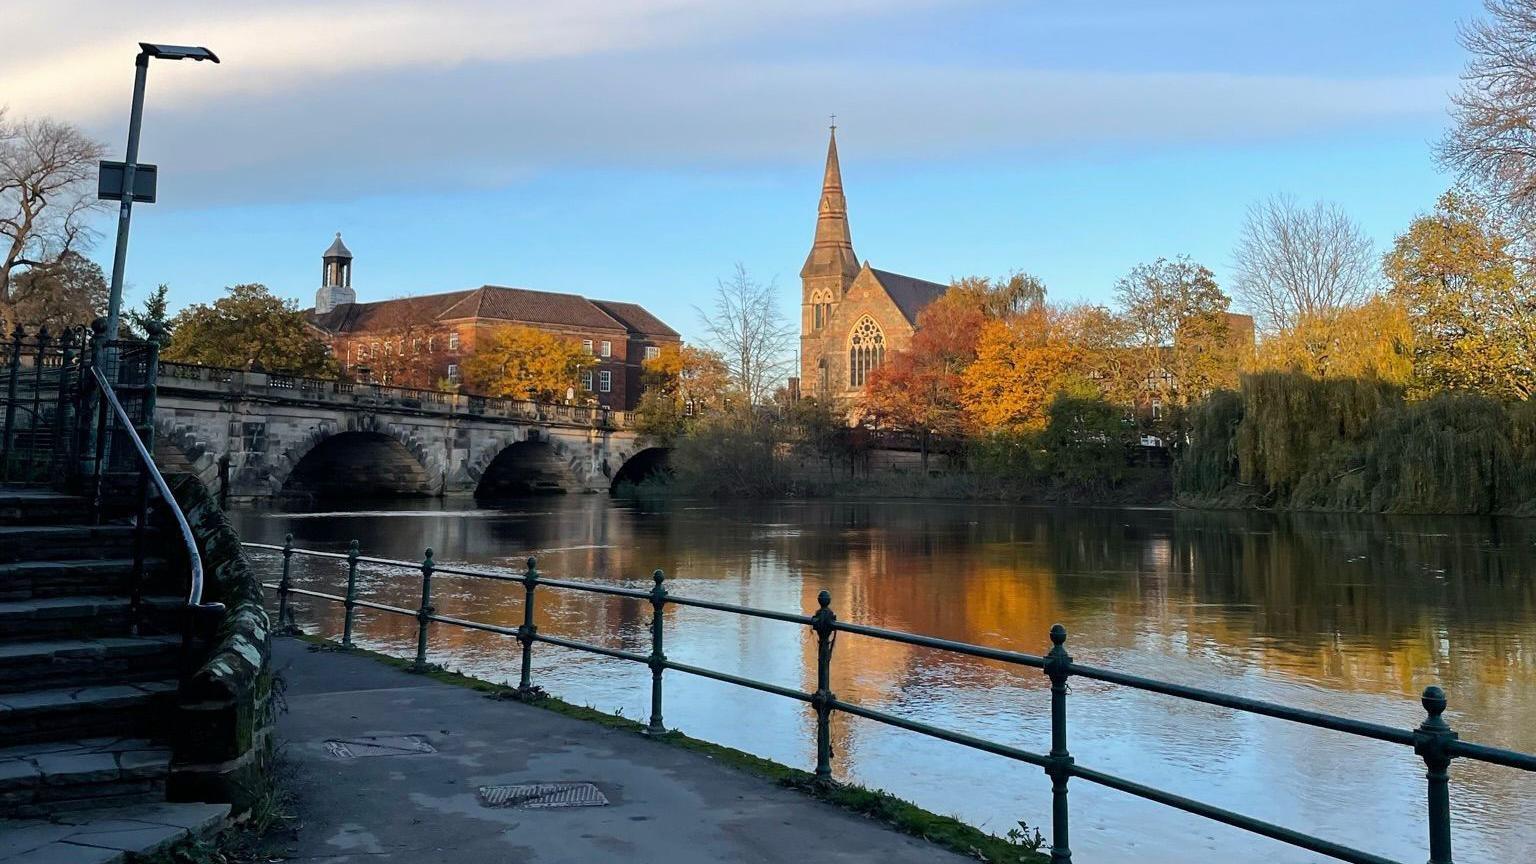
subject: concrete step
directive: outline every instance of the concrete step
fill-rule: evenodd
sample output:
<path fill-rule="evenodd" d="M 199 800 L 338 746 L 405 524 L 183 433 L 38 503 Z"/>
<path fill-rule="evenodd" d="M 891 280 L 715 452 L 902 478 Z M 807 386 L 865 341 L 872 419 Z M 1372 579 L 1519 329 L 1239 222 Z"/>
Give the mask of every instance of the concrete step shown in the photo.
<path fill-rule="evenodd" d="M 16 525 L 0 525 L 0 563 L 47 560 L 131 557 L 134 549 L 134 526 L 130 524 L 55 524 L 49 525 L 20 524 Z M 146 551 L 154 551 L 160 541 L 160 533 L 151 527 L 146 533 Z M 73 519 L 85 519 L 86 515 L 78 514 Z"/>
<path fill-rule="evenodd" d="M 125 596 L 130 593 L 133 565 L 132 557 L 115 558 L 46 560 L 0 563 L 0 600 L 18 600 L 72 596 Z M 146 558 L 144 590 L 150 592 L 175 591 L 165 560 L 157 558 Z"/>
<path fill-rule="evenodd" d="M 56 492 L 44 487 L 22 486 L 0 486 L 0 526 L 31 524 L 55 524 L 79 521 L 89 512 L 89 502 L 85 498 Z"/>
<path fill-rule="evenodd" d="M 227 824 L 230 808 L 227 804 L 157 802 L 133 806 L 55 813 L 48 819 L 0 821 L 0 862 L 7 864 L 43 864 L 47 862 L 68 862 L 72 864 L 114 864 L 154 860 L 175 845 L 190 838 L 204 838 L 221 830 Z"/>
<path fill-rule="evenodd" d="M 0 693 L 13 693 L 21 691 L 149 681 L 176 676 L 181 638 L 173 635 L 132 637 L 107 637 L 92 639 L 59 639 L 0 643 Z"/>
<path fill-rule="evenodd" d="M 150 803 L 164 800 L 164 792 L 171 756 L 170 750 L 147 739 L 113 737 L 15 746 L 0 749 L 0 818 L 48 816 L 97 807 Z"/>
<path fill-rule="evenodd" d="M 0 740 L 13 745 L 114 735 L 145 736 L 163 732 L 175 699 L 177 683 L 173 678 L 128 684 L 111 684 L 9 693 L 0 693 Z"/>
<path fill-rule="evenodd" d="M 70 595 L 0 601 L 0 642 L 30 640 L 68 636 L 129 636 L 131 625 L 131 602 L 127 596 Z M 179 633 L 181 611 L 185 601 L 173 595 L 145 596 L 140 611 L 139 632 L 145 634 Z"/>

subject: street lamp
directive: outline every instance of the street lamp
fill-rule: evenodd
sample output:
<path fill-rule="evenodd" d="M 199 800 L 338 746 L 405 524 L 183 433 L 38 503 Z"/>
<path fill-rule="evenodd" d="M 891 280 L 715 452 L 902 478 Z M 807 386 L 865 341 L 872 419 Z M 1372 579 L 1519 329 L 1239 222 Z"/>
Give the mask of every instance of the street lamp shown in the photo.
<path fill-rule="evenodd" d="M 219 58 L 207 48 L 169 45 L 142 42 L 135 63 L 136 69 L 126 156 L 119 173 L 112 163 L 102 163 L 103 175 L 98 194 L 99 198 L 114 198 L 121 201 L 110 289 L 106 335 L 109 340 L 118 338 L 123 282 L 132 204 L 136 197 L 149 203 L 154 201 L 154 182 L 135 181 L 146 78 L 150 59 L 210 61 L 218 64 Z M 144 166 L 153 173 L 153 166 Z"/>

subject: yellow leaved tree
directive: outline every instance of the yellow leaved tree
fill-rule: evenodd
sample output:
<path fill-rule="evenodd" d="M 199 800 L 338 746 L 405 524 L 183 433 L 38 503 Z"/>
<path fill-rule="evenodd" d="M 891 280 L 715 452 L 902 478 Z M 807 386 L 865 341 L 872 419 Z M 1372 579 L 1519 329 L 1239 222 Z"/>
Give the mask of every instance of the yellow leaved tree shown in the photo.
<path fill-rule="evenodd" d="M 586 353 L 577 341 L 526 326 L 509 325 L 495 328 L 478 340 L 474 352 L 463 362 L 463 372 L 469 391 L 482 395 L 541 401 L 561 401 L 569 390 L 577 390 L 581 371 L 597 363 L 596 358 Z"/>

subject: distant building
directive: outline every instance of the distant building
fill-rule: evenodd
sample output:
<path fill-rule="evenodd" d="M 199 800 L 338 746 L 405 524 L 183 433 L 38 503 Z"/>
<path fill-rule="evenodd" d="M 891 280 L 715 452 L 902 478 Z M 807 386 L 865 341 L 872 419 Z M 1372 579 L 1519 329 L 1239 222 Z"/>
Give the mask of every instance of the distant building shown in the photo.
<path fill-rule="evenodd" d="M 633 410 L 641 394 L 641 364 L 668 344 L 680 344 L 680 335 L 637 303 L 586 299 L 578 295 L 489 285 L 473 289 L 357 304 L 351 284 L 352 255 L 338 236 L 324 255 L 323 286 L 317 291 L 315 307 L 307 312 L 310 323 L 322 333 L 346 373 L 389 384 L 428 388 L 461 381 L 460 364 L 492 328 L 518 324 L 554 333 L 578 342 L 598 360 L 573 394 L 579 402 L 591 400 L 618 410 Z"/>
<path fill-rule="evenodd" d="M 922 309 L 947 291 L 947 285 L 872 268 L 866 260 L 861 266 L 853 249 L 840 173 L 834 128 L 829 143 L 814 242 L 802 269 L 801 369 L 798 390 L 803 396 L 852 397 L 862 390 L 870 373 L 889 354 L 908 347 Z"/>

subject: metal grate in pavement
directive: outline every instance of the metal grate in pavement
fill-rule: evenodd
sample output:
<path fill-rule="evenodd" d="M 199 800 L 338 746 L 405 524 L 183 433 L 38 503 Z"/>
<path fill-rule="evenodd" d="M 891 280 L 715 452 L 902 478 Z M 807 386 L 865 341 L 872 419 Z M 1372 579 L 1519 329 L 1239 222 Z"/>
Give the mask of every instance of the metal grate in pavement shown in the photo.
<path fill-rule="evenodd" d="M 499 808 L 544 809 L 575 807 L 606 806 L 609 802 L 600 790 L 591 782 L 558 782 L 487 786 L 479 787 L 478 793 L 482 806 Z"/>

